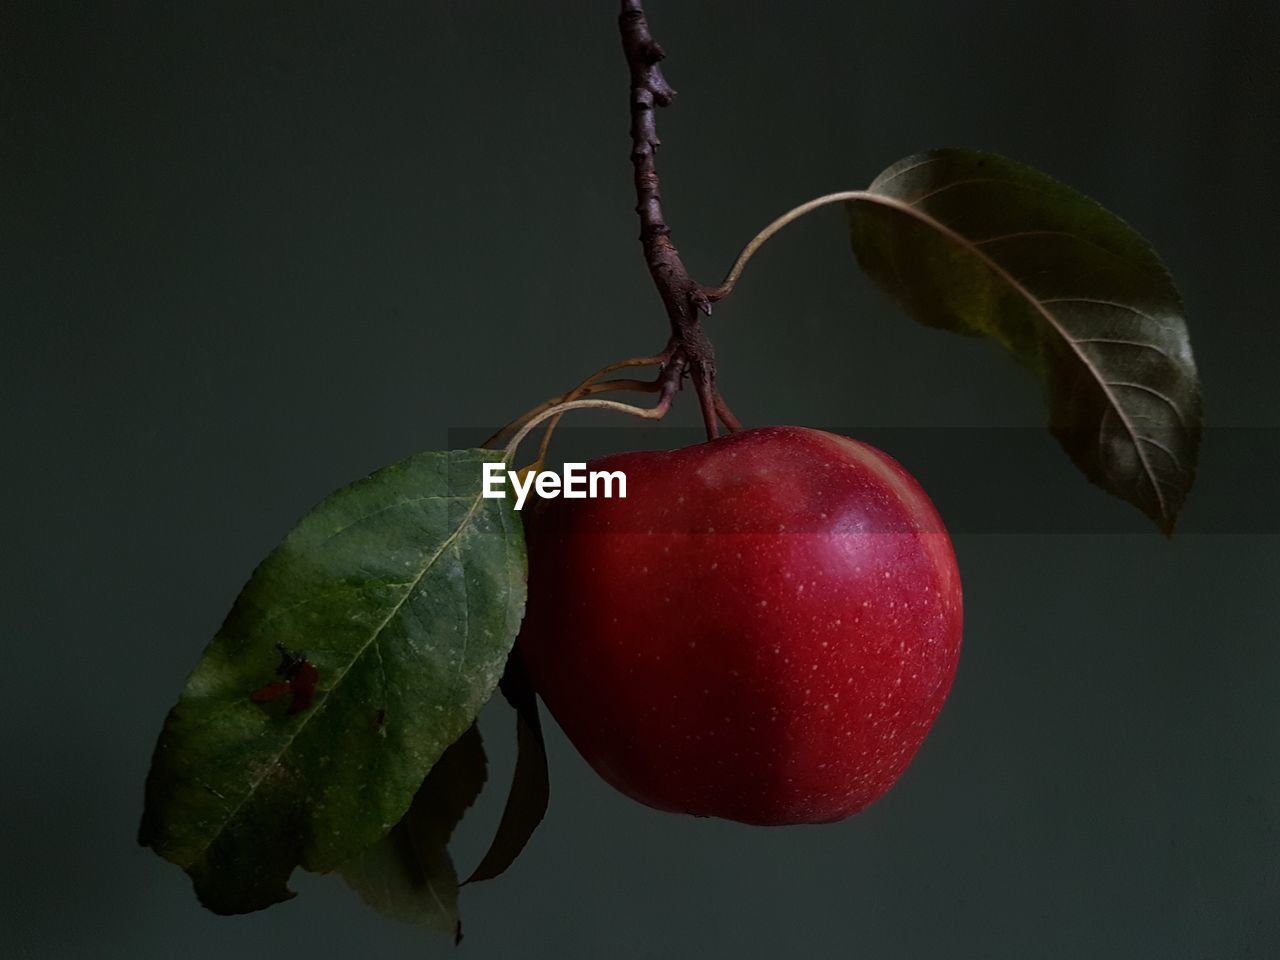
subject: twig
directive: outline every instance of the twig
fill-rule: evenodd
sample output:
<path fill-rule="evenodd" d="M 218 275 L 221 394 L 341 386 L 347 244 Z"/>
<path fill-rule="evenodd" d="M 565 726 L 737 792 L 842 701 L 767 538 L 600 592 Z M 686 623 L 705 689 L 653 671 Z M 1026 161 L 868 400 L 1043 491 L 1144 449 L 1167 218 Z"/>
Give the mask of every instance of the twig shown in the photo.
<path fill-rule="evenodd" d="M 711 315 L 711 302 L 728 294 L 728 288 L 707 289 L 691 278 L 672 240 L 662 206 L 655 158 L 659 140 L 656 127 L 656 108 L 670 105 L 675 95 L 658 65 L 665 55 L 651 34 L 640 0 L 622 0 L 618 26 L 630 74 L 631 156 L 643 255 L 670 321 L 671 335 L 665 350 L 658 356 L 625 360 L 603 368 L 566 393 L 546 401 L 499 430 L 485 442 L 486 448 L 511 432 L 516 434 L 507 447 L 508 456 L 537 424 L 550 420 L 540 448 L 538 463 L 545 457 L 549 441 L 562 412 L 583 407 L 618 410 L 656 419 L 664 415 L 686 376 L 693 382 L 708 439 L 716 439 L 721 422 L 732 432 L 742 428 L 717 388 L 714 349 L 701 324 L 700 314 Z M 589 399 L 594 394 L 618 390 L 658 392 L 659 403 L 648 411 L 617 402 Z M 623 379 L 601 381 L 606 374 L 623 368 L 658 364 L 662 367 L 654 381 Z"/>
<path fill-rule="evenodd" d="M 710 301 L 704 289 L 690 277 L 672 240 L 662 207 L 655 155 L 660 142 L 656 126 L 656 108 L 668 106 L 675 96 L 659 65 L 665 54 L 651 35 L 641 0 L 622 0 L 619 26 L 623 48 L 630 72 L 631 154 L 637 202 L 636 210 L 641 224 L 640 240 L 647 266 L 667 312 L 672 328 L 673 355 L 683 360 L 698 396 L 708 439 L 719 435 L 716 410 L 716 371 L 713 347 L 699 321 L 699 312 L 710 315 Z"/>

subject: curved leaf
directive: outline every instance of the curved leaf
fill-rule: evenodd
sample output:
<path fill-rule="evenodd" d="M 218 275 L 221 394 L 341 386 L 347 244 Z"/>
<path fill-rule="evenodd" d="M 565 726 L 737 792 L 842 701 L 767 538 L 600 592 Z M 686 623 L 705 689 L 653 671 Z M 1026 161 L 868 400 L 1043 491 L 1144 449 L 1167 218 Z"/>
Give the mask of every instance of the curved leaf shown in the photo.
<path fill-rule="evenodd" d="M 1171 531 L 1194 478 L 1201 427 L 1201 398 L 1182 303 L 1159 259 L 1139 234 L 1100 205 L 1040 172 L 989 153 L 940 149 L 900 161 L 880 175 L 862 196 L 848 203 L 853 248 L 863 269 L 918 320 L 934 327 L 993 337 L 1044 380 L 1050 408 L 1050 428 L 1087 477 L 1145 511 L 1167 533 Z"/>
<path fill-rule="evenodd" d="M 153 758 L 139 840 L 189 872 L 202 903 L 218 913 L 247 912 L 288 898 L 287 879 L 296 865 L 325 873 L 375 844 L 405 813 L 429 769 L 470 724 L 495 687 L 522 618 L 525 593 L 525 558 L 521 525 L 507 499 L 482 499 L 482 464 L 498 455 L 481 450 L 418 454 L 337 492 L 309 513 L 255 572 L 186 684 L 180 700 L 168 716 Z M 278 690 L 279 646 L 311 668 L 305 705 Z"/>
<path fill-rule="evenodd" d="M 517 760 L 510 790 L 503 814 L 494 838 L 482 860 L 465 882 L 469 883 L 496 878 L 508 869 L 523 850 L 545 816 L 549 800 L 549 778 L 546 752 L 535 694 L 518 650 L 512 652 L 501 685 L 502 692 L 516 712 L 517 742 Z"/>
<path fill-rule="evenodd" d="M 385 916 L 460 937 L 457 876 L 447 846 L 456 825 L 481 792 L 486 778 L 486 757 L 478 729 L 474 725 L 441 756 L 415 796 L 407 813 L 389 834 L 371 848 L 339 868 L 344 879 L 367 904 Z"/>

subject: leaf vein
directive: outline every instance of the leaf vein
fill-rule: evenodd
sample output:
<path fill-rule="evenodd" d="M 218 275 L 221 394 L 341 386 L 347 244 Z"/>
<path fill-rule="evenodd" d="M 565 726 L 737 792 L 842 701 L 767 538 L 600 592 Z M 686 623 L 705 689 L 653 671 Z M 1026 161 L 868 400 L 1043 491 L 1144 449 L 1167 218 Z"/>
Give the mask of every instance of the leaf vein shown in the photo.
<path fill-rule="evenodd" d="M 431 501 L 444 501 L 467 500 L 466 496 L 453 496 L 433 495 L 396 501 L 368 513 L 355 518 L 348 523 L 334 531 L 316 545 L 321 546 L 350 529 L 383 513 L 412 504 Z"/>
<path fill-rule="evenodd" d="M 1076 343 L 1080 344 L 1093 343 L 1121 345 L 1145 349 L 1156 352 L 1172 361 L 1176 359 L 1168 351 L 1154 344 L 1122 338 L 1090 337 L 1076 338 Z"/>
<path fill-rule="evenodd" d="M 1161 451 L 1168 457 L 1177 473 L 1182 476 L 1186 472 L 1179 459 L 1169 448 L 1154 438 L 1144 435 L 1138 435 L 1139 442 L 1143 442 Z"/>
<path fill-rule="evenodd" d="M 1078 235 L 1067 231 L 1051 230 L 1022 230 L 973 241 L 973 245 L 978 247 L 1015 238 L 1039 236 L 1054 236 L 1071 238 L 1082 242 L 1091 243 Z M 1107 252 L 1111 252 L 1105 248 L 1097 247 Z"/>
<path fill-rule="evenodd" d="M 1046 304 L 1067 303 L 1078 303 L 1108 306 L 1127 311 L 1163 329 L 1170 329 L 1169 325 L 1162 320 L 1131 305 L 1107 299 L 1083 297 L 1057 297 L 1044 299 L 1039 302 Z"/>
<path fill-rule="evenodd" d="M 1109 386 L 1127 388 L 1144 392 L 1157 398 L 1162 401 L 1172 410 L 1180 425 L 1185 427 L 1185 422 L 1181 410 L 1169 396 L 1158 390 L 1147 385 L 1126 381 L 1106 381 Z"/>
<path fill-rule="evenodd" d="M 883 187 L 908 173 L 928 165 L 939 162 L 943 158 L 937 157 L 930 157 L 917 162 L 897 171 L 888 177 L 876 184 L 877 189 L 883 189 Z"/>

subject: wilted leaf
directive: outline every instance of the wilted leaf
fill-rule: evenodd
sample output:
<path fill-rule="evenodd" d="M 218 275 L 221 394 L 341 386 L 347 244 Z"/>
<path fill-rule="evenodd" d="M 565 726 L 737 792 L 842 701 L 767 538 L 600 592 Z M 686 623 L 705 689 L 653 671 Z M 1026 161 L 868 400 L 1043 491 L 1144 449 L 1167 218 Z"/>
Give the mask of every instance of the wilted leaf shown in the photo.
<path fill-rule="evenodd" d="M 525 564 L 522 528 L 507 499 L 481 498 L 482 464 L 498 457 L 487 450 L 414 455 L 332 495 L 308 515 L 255 572 L 194 671 L 161 734 L 148 779 L 140 841 L 189 872 L 202 903 L 219 913 L 252 911 L 292 896 L 286 884 L 295 866 L 329 872 L 371 846 L 401 819 L 433 763 L 469 727 L 495 687 L 523 615 Z M 289 713 L 297 697 L 255 703 L 252 695 L 274 680 L 280 645 L 315 667 L 314 690 L 308 707 Z"/>
<path fill-rule="evenodd" d="M 408 812 L 389 834 L 364 853 L 339 868 L 343 877 L 367 904 L 386 916 L 453 935 L 459 929 L 457 875 L 447 847 L 454 828 L 479 794 L 486 778 L 486 759 L 479 731 L 474 725 L 440 757 L 415 796 Z"/>
<path fill-rule="evenodd" d="M 1201 398 L 1182 303 L 1159 259 L 1140 235 L 1100 205 L 1040 172 L 994 155 L 970 151 L 940 150 L 904 159 L 881 174 L 861 197 L 848 203 L 853 247 L 862 267 L 921 322 L 962 333 L 987 335 L 995 339 L 1044 379 L 1050 408 L 1050 427 L 1074 461 L 1094 482 L 1136 505 L 1169 533 L 1194 479 L 1201 427 Z"/>
<path fill-rule="evenodd" d="M 502 691 L 516 712 L 517 742 L 518 754 L 511 787 L 500 824 L 489 849 L 466 883 L 495 878 L 509 868 L 522 851 L 545 816 L 549 799 L 549 781 L 546 752 L 535 695 L 518 650 L 512 653 L 501 684 Z"/>

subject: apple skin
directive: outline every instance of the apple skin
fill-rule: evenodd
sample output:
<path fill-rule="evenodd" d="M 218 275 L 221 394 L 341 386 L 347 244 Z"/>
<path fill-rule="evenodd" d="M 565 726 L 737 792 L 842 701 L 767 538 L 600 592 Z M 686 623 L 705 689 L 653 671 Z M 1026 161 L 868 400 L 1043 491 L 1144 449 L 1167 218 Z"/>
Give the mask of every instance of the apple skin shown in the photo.
<path fill-rule="evenodd" d="M 623 470 L 627 479 L 626 499 L 546 499 L 525 510 L 530 569 L 527 612 L 518 643 L 534 686 L 571 742 L 591 766 L 619 791 L 653 808 L 764 825 L 827 822 L 849 817 L 888 791 L 915 755 L 950 690 L 961 646 L 961 586 L 950 539 L 931 501 L 905 468 L 877 449 L 844 437 L 806 428 L 778 427 L 746 431 L 676 451 L 626 453 L 593 461 L 591 470 Z"/>

